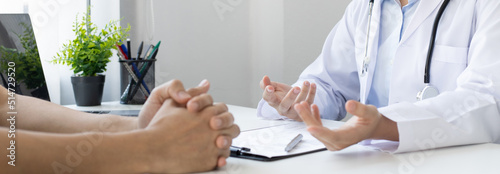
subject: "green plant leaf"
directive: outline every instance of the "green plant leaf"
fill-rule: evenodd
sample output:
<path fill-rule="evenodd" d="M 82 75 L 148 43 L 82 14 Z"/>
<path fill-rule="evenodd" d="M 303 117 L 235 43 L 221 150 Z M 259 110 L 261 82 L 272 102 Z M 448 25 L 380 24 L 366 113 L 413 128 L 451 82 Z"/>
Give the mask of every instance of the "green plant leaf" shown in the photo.
<path fill-rule="evenodd" d="M 80 21 L 76 20 L 72 26 L 75 33 L 76 38 L 63 45 L 61 51 L 55 56 L 51 62 L 70 66 L 74 73 L 83 76 L 94 76 L 98 73 L 102 73 L 106 71 L 106 66 L 110 61 L 109 59 L 112 55 L 111 49 L 116 49 L 114 45 L 124 38 L 127 37 L 130 30 L 130 25 L 127 25 L 127 28 L 123 29 L 118 25 L 118 21 L 110 21 L 103 29 L 98 30 L 96 25 L 92 23 L 88 31 L 90 31 L 90 35 L 87 35 L 86 21 L 90 21 L 90 16 L 85 14 Z M 78 14 L 76 18 L 78 19 Z"/>

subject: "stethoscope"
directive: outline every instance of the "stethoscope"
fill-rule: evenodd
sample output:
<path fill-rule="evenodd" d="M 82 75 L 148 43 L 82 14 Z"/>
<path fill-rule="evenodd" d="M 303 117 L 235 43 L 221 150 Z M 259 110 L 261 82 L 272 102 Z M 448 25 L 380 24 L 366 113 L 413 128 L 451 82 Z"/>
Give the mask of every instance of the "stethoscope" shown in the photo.
<path fill-rule="evenodd" d="M 419 101 L 437 96 L 439 93 L 438 89 L 430 84 L 430 66 L 432 58 L 435 42 L 438 25 L 441 18 L 450 0 L 444 0 L 444 1 L 438 12 L 434 22 L 428 50 L 426 62 L 425 66 L 424 79 L 425 88 L 417 94 L 417 100 Z M 374 0 L 370 0 L 369 3 L 368 24 L 367 31 L 367 35 L 365 51 L 363 62 L 361 70 L 361 77 L 363 77 L 367 74 L 370 62 L 370 57 L 368 54 L 370 34 L 369 34 L 371 27 L 371 22 L 373 7 Z"/>

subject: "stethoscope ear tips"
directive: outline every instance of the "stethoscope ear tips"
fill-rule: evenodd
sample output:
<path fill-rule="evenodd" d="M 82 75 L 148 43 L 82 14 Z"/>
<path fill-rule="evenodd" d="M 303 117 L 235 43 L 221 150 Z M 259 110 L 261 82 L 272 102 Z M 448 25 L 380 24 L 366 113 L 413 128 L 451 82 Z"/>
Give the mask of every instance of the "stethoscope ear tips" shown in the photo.
<path fill-rule="evenodd" d="M 439 92 L 437 88 L 433 86 L 426 84 L 426 85 L 422 91 L 418 92 L 417 97 L 417 101 L 419 101 L 434 97 L 438 96 L 439 94 Z"/>

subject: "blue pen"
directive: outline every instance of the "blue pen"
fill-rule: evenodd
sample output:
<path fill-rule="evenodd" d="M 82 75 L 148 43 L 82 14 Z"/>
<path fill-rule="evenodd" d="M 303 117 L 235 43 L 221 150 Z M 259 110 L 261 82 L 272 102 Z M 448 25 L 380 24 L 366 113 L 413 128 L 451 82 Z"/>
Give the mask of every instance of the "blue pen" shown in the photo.
<path fill-rule="evenodd" d="M 126 44 L 122 44 L 121 47 L 124 53 L 124 57 L 125 55 L 127 59 L 130 59 L 130 57 L 128 57 L 128 50 L 126 46 L 124 45 Z"/>

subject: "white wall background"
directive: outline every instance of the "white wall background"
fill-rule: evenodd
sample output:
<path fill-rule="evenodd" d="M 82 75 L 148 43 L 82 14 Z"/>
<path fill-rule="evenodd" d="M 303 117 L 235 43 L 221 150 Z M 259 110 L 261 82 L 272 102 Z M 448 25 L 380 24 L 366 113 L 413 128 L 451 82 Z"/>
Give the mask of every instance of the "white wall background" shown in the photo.
<path fill-rule="evenodd" d="M 137 41 L 132 46 L 136 48 L 141 40 L 154 44 L 160 39 L 162 43 L 156 66 L 157 84 L 176 78 L 182 80 L 187 88 L 198 84 L 203 79 L 207 79 L 212 82 L 211 93 L 216 101 L 251 107 L 255 107 L 261 96 L 259 82 L 264 75 L 269 75 L 274 80 L 290 84 L 294 82 L 305 67 L 313 61 L 319 54 L 326 36 L 343 14 L 345 8 L 350 1 L 312 0 L 252 0 L 248 1 L 238 0 L 211 0 L 207 1 L 191 0 L 158 0 L 148 1 L 124 0 L 121 3 L 122 26 L 129 22 L 132 27 L 132 39 Z M 149 21 L 154 15 L 154 22 Z"/>
<path fill-rule="evenodd" d="M 349 0 L 334 1 L 328 0 L 212 0 L 206 1 L 192 0 L 109 0 L 105 1 L 92 1 L 92 21 L 101 27 L 110 20 L 123 18 L 121 25 L 131 24 L 132 47 L 137 48 L 141 40 L 150 45 L 162 40 L 156 67 L 156 86 L 175 78 L 182 80 L 187 88 L 194 86 L 204 79 L 208 79 L 212 84 L 211 93 L 216 101 L 251 107 L 255 107 L 261 96 L 259 82 L 264 75 L 268 75 L 274 80 L 290 84 L 294 82 L 305 67 L 319 55 L 323 43 L 329 31 L 341 17 Z M 71 72 L 68 67 L 46 63 L 58 52 L 62 44 L 74 38 L 71 27 L 77 13 L 82 14 L 85 10 L 86 0 L 1 0 L 0 13 L 20 13 L 27 10 L 32 17 L 41 56 L 52 100 L 56 103 L 73 104 L 74 98 L 70 81 Z M 114 56 L 108 68 L 103 101 L 119 100 L 119 67 Z M 132 54 L 136 55 L 136 49 L 132 49 Z"/>

